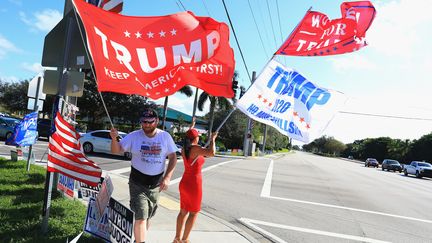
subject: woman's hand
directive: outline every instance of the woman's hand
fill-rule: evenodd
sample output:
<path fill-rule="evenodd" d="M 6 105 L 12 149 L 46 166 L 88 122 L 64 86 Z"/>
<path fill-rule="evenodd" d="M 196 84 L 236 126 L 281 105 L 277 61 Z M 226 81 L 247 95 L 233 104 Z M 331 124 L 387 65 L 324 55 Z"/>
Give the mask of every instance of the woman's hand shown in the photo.
<path fill-rule="evenodd" d="M 211 138 L 214 142 L 216 138 L 217 138 L 218 134 L 218 133 L 219 132 L 214 132 L 211 134 Z"/>

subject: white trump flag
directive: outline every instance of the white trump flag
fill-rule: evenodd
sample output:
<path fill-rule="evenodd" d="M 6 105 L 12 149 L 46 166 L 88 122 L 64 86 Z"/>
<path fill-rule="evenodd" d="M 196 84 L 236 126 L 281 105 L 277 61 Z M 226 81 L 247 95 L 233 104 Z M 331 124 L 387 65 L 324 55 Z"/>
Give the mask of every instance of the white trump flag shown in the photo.
<path fill-rule="evenodd" d="M 286 67 L 272 59 L 253 84 L 237 103 L 236 106 L 249 117 L 255 120 L 274 127 L 283 134 L 297 140 L 307 143 L 320 136 L 341 106 L 345 103 L 346 99 L 343 93 L 319 87 L 308 80 L 299 73 L 293 69 Z"/>

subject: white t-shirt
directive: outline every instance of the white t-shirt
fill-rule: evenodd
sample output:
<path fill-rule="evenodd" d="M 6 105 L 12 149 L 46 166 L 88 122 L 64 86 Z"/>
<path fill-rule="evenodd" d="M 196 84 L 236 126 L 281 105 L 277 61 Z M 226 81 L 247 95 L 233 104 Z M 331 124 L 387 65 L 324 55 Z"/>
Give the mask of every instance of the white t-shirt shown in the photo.
<path fill-rule="evenodd" d="M 156 133 L 154 137 L 147 137 L 142 129 L 131 132 L 120 141 L 120 145 L 125 152 L 129 152 L 132 154 L 132 158 L 131 162 L 133 167 L 142 173 L 148 175 L 157 175 L 163 173 L 165 169 L 165 160 L 168 155 L 177 151 L 177 148 L 170 134 L 160 129 L 156 129 Z"/>

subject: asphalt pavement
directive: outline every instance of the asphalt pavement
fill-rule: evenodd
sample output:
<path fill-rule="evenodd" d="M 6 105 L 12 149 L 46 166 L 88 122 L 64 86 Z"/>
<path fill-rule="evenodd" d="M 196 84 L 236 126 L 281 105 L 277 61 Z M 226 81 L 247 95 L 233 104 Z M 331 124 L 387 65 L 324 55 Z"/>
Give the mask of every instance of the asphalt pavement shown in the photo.
<path fill-rule="evenodd" d="M 190 236 L 190 242 L 204 242 L 209 243 L 224 242 L 237 243 L 258 242 L 258 241 L 236 226 L 209 213 L 201 210 Z M 151 220 L 150 228 L 146 242 L 162 243 L 172 242 L 174 238 L 175 234 L 176 219 L 180 209 L 180 205 L 178 199 L 174 198 L 163 192 L 162 191 L 160 199 L 160 205 L 156 214 Z M 128 177 L 124 175 L 127 171 L 123 169 L 120 173 L 113 173 L 103 170 L 103 177 L 108 173 L 113 183 L 114 189 L 112 197 L 124 205 L 129 208 L 129 202 Z M 170 187 L 178 187 L 179 179 L 171 181 Z M 36 164 L 40 166 L 46 166 L 46 161 L 40 161 L 36 158 Z M 2 153 L 0 156 L 10 159 L 10 155 Z M 22 157 L 17 158 L 22 160 Z"/>

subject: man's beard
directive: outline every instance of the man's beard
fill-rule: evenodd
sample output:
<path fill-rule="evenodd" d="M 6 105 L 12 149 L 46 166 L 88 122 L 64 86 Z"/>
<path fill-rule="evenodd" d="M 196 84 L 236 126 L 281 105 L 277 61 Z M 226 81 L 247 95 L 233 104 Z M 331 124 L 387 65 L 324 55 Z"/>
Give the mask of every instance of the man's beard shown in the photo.
<path fill-rule="evenodd" d="M 147 134 L 152 134 L 156 129 L 156 127 L 147 127 L 143 128 L 143 129 L 146 135 Z"/>

